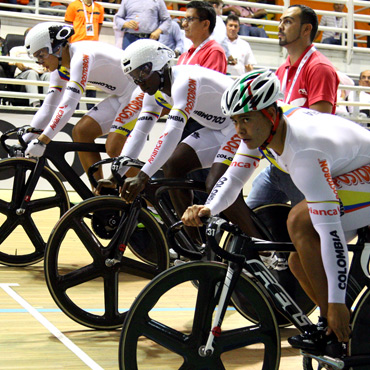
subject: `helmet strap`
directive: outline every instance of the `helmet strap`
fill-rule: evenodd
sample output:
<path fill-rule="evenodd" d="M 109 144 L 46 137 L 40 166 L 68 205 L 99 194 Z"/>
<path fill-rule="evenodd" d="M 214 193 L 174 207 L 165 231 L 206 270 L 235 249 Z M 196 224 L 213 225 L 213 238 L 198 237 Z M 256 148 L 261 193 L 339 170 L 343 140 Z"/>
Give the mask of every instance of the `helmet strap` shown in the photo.
<path fill-rule="evenodd" d="M 280 120 L 280 111 L 278 110 L 276 115 L 275 122 L 272 117 L 267 110 L 268 109 L 262 109 L 261 111 L 264 116 L 269 119 L 272 124 L 272 126 L 271 131 L 269 136 L 265 141 L 260 147 L 263 151 L 269 145 L 273 138 L 276 133 Z"/>
<path fill-rule="evenodd" d="M 60 46 L 62 47 L 59 47 L 58 51 L 52 54 L 53 55 L 57 57 L 58 59 L 58 68 L 59 70 L 62 64 L 62 57 L 63 49 L 64 45 Z"/>

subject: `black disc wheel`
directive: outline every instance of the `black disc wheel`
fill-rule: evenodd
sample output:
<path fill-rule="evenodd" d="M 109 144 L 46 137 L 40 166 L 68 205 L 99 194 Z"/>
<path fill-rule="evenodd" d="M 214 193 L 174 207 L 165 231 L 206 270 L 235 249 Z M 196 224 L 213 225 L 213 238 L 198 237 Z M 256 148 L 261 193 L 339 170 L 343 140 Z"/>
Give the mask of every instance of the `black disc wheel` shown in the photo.
<path fill-rule="evenodd" d="M 163 233 L 159 225 L 151 214 L 145 208 L 141 209 L 137 220 L 133 221 L 133 230 L 129 238 L 127 248 L 117 238 L 117 227 L 123 218 L 127 221 L 129 207 L 121 198 L 112 196 L 99 196 L 87 200 L 75 206 L 61 218 L 55 227 L 50 237 L 45 254 L 45 274 L 48 287 L 53 298 L 62 311 L 72 319 L 85 326 L 97 329 L 116 329 L 122 325 L 126 312 L 137 295 L 150 279 L 169 267 L 168 247 Z M 105 262 L 114 258 L 116 249 L 121 247 L 124 251 L 122 260 L 110 266 Z M 128 283 L 134 287 L 128 289 Z"/>
<path fill-rule="evenodd" d="M 262 206 L 255 209 L 253 211 L 263 226 L 260 231 L 265 239 L 280 242 L 289 242 L 290 240 L 287 228 L 286 222 L 290 209 L 290 205 L 280 204 L 272 204 L 270 205 Z M 291 272 L 288 266 L 287 261 L 289 253 L 278 253 L 274 258 L 279 258 L 279 262 L 275 266 L 270 268 L 270 271 L 275 278 L 284 288 L 306 315 L 312 313 L 316 306 L 304 292 L 299 283 Z M 236 290 L 232 297 L 232 301 L 235 307 L 247 318 L 253 321 L 255 320 L 253 307 L 249 305 L 248 300 Z M 285 327 L 291 325 L 290 321 L 276 310 L 275 313 L 279 327 Z M 229 242 L 226 239 L 225 245 L 226 249 Z"/>
<path fill-rule="evenodd" d="M 24 266 L 36 263 L 43 259 L 47 240 L 54 226 L 59 219 L 69 209 L 69 200 L 65 187 L 55 173 L 46 166 L 43 170 L 41 176 L 31 197 L 20 210 L 21 203 L 25 196 L 25 191 L 31 174 L 35 167 L 35 161 L 23 158 L 9 158 L 0 161 L 0 263 L 11 266 Z"/>
<path fill-rule="evenodd" d="M 221 263 L 196 261 L 182 264 L 165 271 L 150 282 L 135 300 L 125 320 L 120 338 L 119 361 L 121 370 L 136 370 L 147 369 L 149 357 L 152 369 L 164 369 L 199 370 L 208 369 L 217 370 L 243 368 L 253 364 L 255 370 L 275 370 L 279 369 L 280 353 L 280 341 L 279 330 L 271 306 L 262 291 L 254 282 L 244 275 L 239 278 L 237 287 L 253 304 L 258 322 L 254 323 L 247 320 L 233 308 L 228 308 L 221 328 L 214 327 L 213 353 L 203 354 L 202 350 L 207 341 L 212 325 L 212 321 L 227 271 L 227 266 Z M 192 281 L 197 281 L 198 290 L 193 287 Z"/>

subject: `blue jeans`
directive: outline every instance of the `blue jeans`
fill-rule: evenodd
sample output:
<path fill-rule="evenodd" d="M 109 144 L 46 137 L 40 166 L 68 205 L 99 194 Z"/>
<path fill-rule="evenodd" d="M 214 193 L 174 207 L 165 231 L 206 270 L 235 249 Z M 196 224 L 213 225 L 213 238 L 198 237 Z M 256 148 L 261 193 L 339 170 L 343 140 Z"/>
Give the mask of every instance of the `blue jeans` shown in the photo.
<path fill-rule="evenodd" d="M 241 24 L 240 26 L 239 35 L 244 36 L 248 36 L 259 37 L 268 38 L 268 37 L 264 29 L 262 28 L 250 26 L 246 26 L 245 24 Z"/>
<path fill-rule="evenodd" d="M 303 200 L 304 196 L 294 184 L 289 175 L 283 172 L 274 166 L 273 165 L 269 165 L 257 176 L 253 182 L 251 191 L 246 200 L 247 205 L 252 209 L 266 204 L 281 203 L 286 203 L 291 200 L 292 207 Z"/>
<path fill-rule="evenodd" d="M 122 48 L 124 50 L 132 43 L 138 40 L 139 38 L 139 37 L 132 33 L 125 32 L 124 34 Z"/>

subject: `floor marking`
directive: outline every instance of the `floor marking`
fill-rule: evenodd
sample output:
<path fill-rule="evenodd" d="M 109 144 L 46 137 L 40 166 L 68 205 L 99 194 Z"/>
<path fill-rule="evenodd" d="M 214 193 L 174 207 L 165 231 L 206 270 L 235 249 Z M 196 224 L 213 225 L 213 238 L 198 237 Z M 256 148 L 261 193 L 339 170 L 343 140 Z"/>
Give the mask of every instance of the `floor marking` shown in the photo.
<path fill-rule="evenodd" d="M 10 287 L 12 286 L 19 286 L 19 284 L 0 284 L 0 288 L 1 288 L 10 296 L 23 307 L 51 333 L 79 358 L 89 367 L 94 370 L 105 370 L 94 361 L 76 345 L 70 340 L 42 315 L 24 299 Z"/>

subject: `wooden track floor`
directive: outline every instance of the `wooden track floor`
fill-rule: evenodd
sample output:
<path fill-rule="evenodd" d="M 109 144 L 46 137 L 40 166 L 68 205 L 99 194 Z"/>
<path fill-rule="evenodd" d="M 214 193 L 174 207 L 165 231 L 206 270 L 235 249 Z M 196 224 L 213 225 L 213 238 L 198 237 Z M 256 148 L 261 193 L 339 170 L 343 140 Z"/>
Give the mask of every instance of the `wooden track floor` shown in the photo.
<path fill-rule="evenodd" d="M 120 336 L 120 330 L 108 331 L 98 331 L 84 327 L 73 321 L 60 310 L 52 299 L 45 282 L 43 267 L 43 261 L 26 267 L 11 267 L 0 265 L 0 370 L 52 370 L 61 369 L 78 370 L 82 369 L 111 370 L 118 370 L 118 348 Z M 150 345 L 140 355 L 145 357 L 144 365 L 139 370 L 167 370 L 178 369 L 177 365 L 171 362 L 171 356 L 160 352 L 156 346 Z M 292 328 L 281 329 L 282 345 L 282 353 L 280 369 L 285 370 L 302 369 L 302 361 L 298 351 L 291 348 L 287 342 L 287 337 L 295 334 L 296 330 Z M 183 299 L 184 291 L 176 301 L 171 300 L 165 303 L 170 308 L 162 312 L 168 322 L 172 321 L 173 325 L 185 324 L 187 319 L 176 313 L 183 307 L 189 307 L 189 303 Z M 254 360 L 254 355 L 260 352 L 257 347 L 255 351 L 248 351 L 247 356 L 242 352 L 234 359 L 233 364 L 226 370 L 260 370 L 260 366 Z M 123 308 L 127 308 L 130 303 L 147 281 L 133 278 L 125 281 L 125 293 L 131 298 L 123 302 Z M 95 310 L 101 310 L 103 306 L 92 301 L 93 290 L 87 290 L 78 298 L 81 306 Z M 52 227 L 53 217 L 49 214 L 45 219 L 45 226 Z M 72 265 L 80 256 L 71 254 L 70 259 Z M 22 237 L 17 235 L 16 242 L 22 244 Z M 155 365 L 160 357 L 162 365 Z M 311 319 L 315 321 L 316 310 Z M 186 289 L 195 289 L 191 285 Z M 231 311 L 230 318 L 234 315 Z"/>

